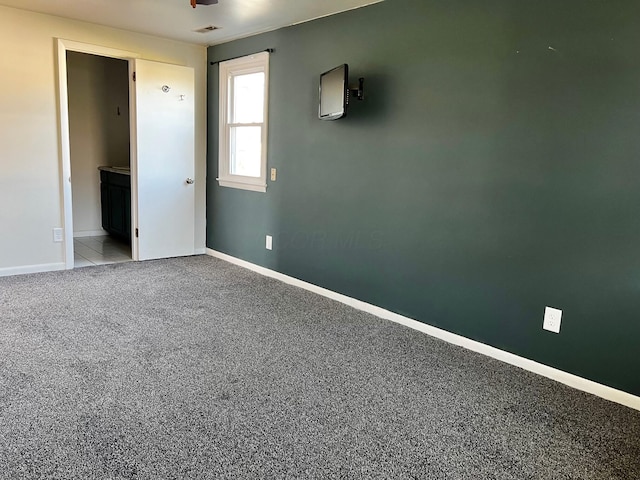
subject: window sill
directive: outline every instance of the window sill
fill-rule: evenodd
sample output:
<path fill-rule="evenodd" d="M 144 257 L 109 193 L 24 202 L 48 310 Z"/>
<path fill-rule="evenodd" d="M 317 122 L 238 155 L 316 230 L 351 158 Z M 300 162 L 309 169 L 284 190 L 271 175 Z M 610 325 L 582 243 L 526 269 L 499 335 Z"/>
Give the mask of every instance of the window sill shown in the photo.
<path fill-rule="evenodd" d="M 227 187 L 246 190 L 258 192 L 266 192 L 267 186 L 266 184 L 252 184 L 222 179 L 218 178 L 219 185 L 223 187 Z"/>

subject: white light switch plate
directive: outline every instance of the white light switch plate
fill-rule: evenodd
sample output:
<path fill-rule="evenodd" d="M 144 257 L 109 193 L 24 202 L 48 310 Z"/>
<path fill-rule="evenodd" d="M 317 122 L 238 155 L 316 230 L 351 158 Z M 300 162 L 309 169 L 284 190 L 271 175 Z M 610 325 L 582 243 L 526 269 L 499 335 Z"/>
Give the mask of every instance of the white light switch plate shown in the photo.
<path fill-rule="evenodd" d="M 545 307 L 545 312 L 544 316 L 543 329 L 556 333 L 559 333 L 561 324 L 562 310 L 557 309 L 550 307 Z"/>
<path fill-rule="evenodd" d="M 271 250 L 272 250 L 272 236 L 268 235 L 266 237 L 266 249 Z"/>
<path fill-rule="evenodd" d="M 270 173 L 270 177 L 271 181 L 276 181 L 277 175 L 277 173 L 276 168 L 271 168 Z"/>
<path fill-rule="evenodd" d="M 64 241 L 64 232 L 62 228 L 53 228 L 53 241 L 57 243 L 60 243 Z"/>

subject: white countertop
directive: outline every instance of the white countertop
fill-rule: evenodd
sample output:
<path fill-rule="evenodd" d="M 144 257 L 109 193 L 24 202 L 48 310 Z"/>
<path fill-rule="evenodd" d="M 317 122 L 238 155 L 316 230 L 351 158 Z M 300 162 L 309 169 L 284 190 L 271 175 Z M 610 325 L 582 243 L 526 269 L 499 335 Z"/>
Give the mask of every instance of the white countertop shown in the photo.
<path fill-rule="evenodd" d="M 97 170 L 105 171 L 127 175 L 130 175 L 130 168 L 128 167 L 122 167 L 104 166 L 100 166 Z"/>

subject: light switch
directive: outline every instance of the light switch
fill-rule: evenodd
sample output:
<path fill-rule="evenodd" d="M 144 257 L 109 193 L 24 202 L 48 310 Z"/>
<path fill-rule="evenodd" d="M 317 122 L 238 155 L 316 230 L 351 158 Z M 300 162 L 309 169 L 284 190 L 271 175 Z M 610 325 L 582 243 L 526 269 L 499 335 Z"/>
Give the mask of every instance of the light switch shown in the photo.
<path fill-rule="evenodd" d="M 64 232 L 63 228 L 54 228 L 53 231 L 53 241 L 57 243 L 60 243 L 64 241 Z"/>

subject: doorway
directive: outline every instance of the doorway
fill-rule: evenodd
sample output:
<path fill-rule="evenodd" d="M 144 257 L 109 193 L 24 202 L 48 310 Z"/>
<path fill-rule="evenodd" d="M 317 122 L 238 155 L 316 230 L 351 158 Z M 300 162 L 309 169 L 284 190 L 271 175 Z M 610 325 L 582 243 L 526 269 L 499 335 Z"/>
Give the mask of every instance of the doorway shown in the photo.
<path fill-rule="evenodd" d="M 128 60 L 119 59 L 68 50 L 66 55 L 71 173 L 73 228 L 74 267 L 118 263 L 132 260 L 131 213 L 130 134 Z"/>
<path fill-rule="evenodd" d="M 194 68 L 143 60 L 135 53 L 71 41 L 58 39 L 57 44 L 61 158 L 62 162 L 61 189 L 63 194 L 65 267 L 74 269 L 74 205 L 72 191 L 76 188 L 72 173 L 68 75 L 67 55 L 72 51 L 124 62 L 127 66 L 129 136 L 128 146 L 130 194 L 113 193 L 122 187 L 122 172 L 127 169 L 122 146 L 118 148 L 111 165 L 100 165 L 100 205 L 103 210 L 105 191 L 109 191 L 108 199 L 114 206 L 113 211 L 121 213 L 109 217 L 107 228 L 101 223 L 102 229 L 122 238 L 125 228 L 130 230 L 130 256 L 133 261 L 191 255 L 195 253 L 195 202 L 194 183 L 199 182 L 195 175 L 195 87 Z M 102 188 L 105 182 L 112 184 L 110 190 Z M 125 117 L 124 108 L 120 106 L 120 118 Z M 117 115 L 119 105 L 112 104 L 111 115 L 115 106 Z M 94 173 L 95 162 L 89 169 Z M 101 211 L 101 220 L 106 215 Z"/>

